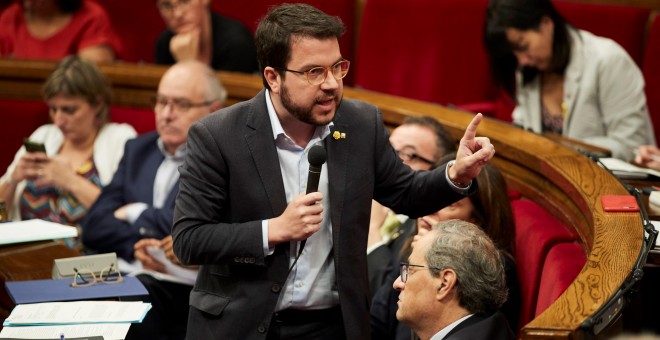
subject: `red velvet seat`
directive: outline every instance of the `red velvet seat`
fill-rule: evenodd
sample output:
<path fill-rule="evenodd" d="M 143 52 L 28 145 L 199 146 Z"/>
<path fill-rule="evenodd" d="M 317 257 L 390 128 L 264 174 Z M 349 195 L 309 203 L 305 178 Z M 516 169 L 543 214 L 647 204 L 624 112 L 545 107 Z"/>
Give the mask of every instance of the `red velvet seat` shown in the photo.
<path fill-rule="evenodd" d="M 518 199 L 511 201 L 515 224 L 516 267 L 519 278 L 521 293 L 521 299 L 520 328 L 526 324 L 534 318 L 537 304 L 537 298 L 539 294 L 539 287 L 544 266 L 548 252 L 557 244 L 576 241 L 578 237 L 545 210 L 532 201 L 524 199 Z"/>
<path fill-rule="evenodd" d="M 41 125 L 48 123 L 49 118 L 47 105 L 42 101 L 0 99 L 0 114 L 4 127 L 0 136 L 0 143 L 3 147 L 3 151 L 0 155 L 0 176 L 5 173 L 6 169 L 13 160 L 16 151 L 21 147 L 23 139 L 28 137 Z"/>
<path fill-rule="evenodd" d="M 119 36 L 122 43 L 122 50 L 118 56 L 118 60 L 128 62 L 139 62 L 152 63 L 154 59 L 156 41 L 161 32 L 165 30 L 166 26 L 156 6 L 156 1 L 149 1 L 139 0 L 135 1 L 123 0 L 96 0 L 106 9 L 115 30 Z"/>
<path fill-rule="evenodd" d="M 610 38 L 619 43 L 638 64 L 641 65 L 643 53 L 645 36 L 650 10 L 646 8 L 627 6 L 600 4 L 579 3 L 566 1 L 553 1 L 557 9 L 568 22 L 574 25 L 578 28 L 588 31 L 596 35 Z"/>
<path fill-rule="evenodd" d="M 586 257 L 585 252 L 581 244 L 575 242 L 565 243 L 556 244 L 551 247 L 546 256 L 540 281 L 537 301 L 536 306 L 535 317 L 539 315 L 549 307 L 566 289 L 573 281 L 581 271 L 586 262 Z"/>
<path fill-rule="evenodd" d="M 138 134 L 141 134 L 155 130 L 155 114 L 153 109 L 134 108 L 126 107 L 115 106 L 111 107 L 110 120 L 117 123 L 128 123 L 134 127 Z"/>
<path fill-rule="evenodd" d="M 656 16 L 650 30 L 647 42 L 642 69 L 646 84 L 645 90 L 647 99 L 647 103 L 654 127 L 656 139 L 660 139 L 660 16 Z"/>
<path fill-rule="evenodd" d="M 482 42 L 486 0 L 378 0 L 366 2 L 362 19 L 354 67 L 356 86 L 366 89 L 445 105 L 452 104 L 462 108 L 483 110 L 494 107 L 495 91 L 490 75 L 486 52 Z M 476 104 L 484 102 L 490 105 Z"/>
<path fill-rule="evenodd" d="M 325 12 L 331 15 L 340 17 L 346 28 L 346 32 L 340 42 L 340 46 L 343 57 L 349 60 L 354 61 L 355 12 L 355 0 L 335 0 L 331 1 L 317 0 L 249 0 L 249 10 L 247 10 L 246 2 L 231 0 L 213 0 L 211 3 L 212 9 L 221 14 L 239 21 L 246 25 L 254 34 L 260 20 L 272 6 L 282 3 L 306 3 L 316 7 Z M 353 85 L 353 76 L 351 71 L 344 79 L 344 84 L 349 85 Z"/>

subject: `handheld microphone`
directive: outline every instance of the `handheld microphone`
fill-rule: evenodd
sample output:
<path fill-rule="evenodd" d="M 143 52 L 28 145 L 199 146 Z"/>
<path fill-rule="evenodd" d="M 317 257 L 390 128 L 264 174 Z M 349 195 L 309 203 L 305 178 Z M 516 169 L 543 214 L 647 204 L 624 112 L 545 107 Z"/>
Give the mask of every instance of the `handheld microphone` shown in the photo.
<path fill-rule="evenodd" d="M 318 191 L 318 186 L 320 178 L 322 167 L 326 160 L 326 151 L 322 145 L 316 144 L 310 148 L 308 155 L 309 169 L 306 191 L 307 194 Z"/>
<path fill-rule="evenodd" d="M 327 155 L 324 147 L 320 144 L 316 144 L 309 149 L 308 156 L 309 168 L 308 179 L 306 189 L 306 194 L 318 191 L 318 186 L 320 178 L 322 167 L 326 160 Z M 294 263 L 296 263 L 298 258 L 302 252 L 305 246 L 306 240 L 301 240 L 298 254 Z"/>

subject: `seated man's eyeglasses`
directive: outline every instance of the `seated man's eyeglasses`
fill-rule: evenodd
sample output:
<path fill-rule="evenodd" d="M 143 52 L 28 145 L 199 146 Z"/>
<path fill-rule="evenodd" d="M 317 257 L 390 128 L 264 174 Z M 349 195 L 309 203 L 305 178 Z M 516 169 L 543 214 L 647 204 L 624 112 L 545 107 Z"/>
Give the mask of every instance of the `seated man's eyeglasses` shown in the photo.
<path fill-rule="evenodd" d="M 71 286 L 74 287 L 84 287 L 93 285 L 98 282 L 101 282 L 109 284 L 119 283 L 123 281 L 123 278 L 120 272 L 114 269 L 114 264 L 111 264 L 110 266 L 103 270 L 101 272 L 98 279 L 92 271 L 86 270 L 79 270 L 76 268 L 74 268 L 74 280 Z"/>
<path fill-rule="evenodd" d="M 402 150 L 394 150 L 397 154 L 403 161 L 408 162 L 414 161 L 417 160 L 421 161 L 432 166 L 436 163 L 413 152 L 410 152 Z"/>
<path fill-rule="evenodd" d="M 157 96 L 153 98 L 154 106 L 154 111 L 160 112 L 170 105 L 173 111 L 178 114 L 184 114 L 192 108 L 201 107 L 212 105 L 213 101 L 207 101 L 196 103 L 194 103 L 187 99 L 183 98 L 169 98 L 162 96 Z"/>
<path fill-rule="evenodd" d="M 350 61 L 346 60 L 342 60 L 329 67 L 314 67 L 308 70 L 304 71 L 293 70 L 279 67 L 272 67 L 278 70 L 290 72 L 301 75 L 305 75 L 308 82 L 313 86 L 323 84 L 327 78 L 328 71 L 330 71 L 335 79 L 338 80 L 343 79 L 347 75 L 350 65 Z"/>
<path fill-rule="evenodd" d="M 177 1 L 158 1 L 157 5 L 158 9 L 167 14 L 171 14 L 174 10 L 175 8 L 180 6 L 183 9 L 187 8 L 188 4 L 189 6 L 191 2 L 191 0 L 179 0 Z"/>
<path fill-rule="evenodd" d="M 424 268 L 423 269 L 419 269 L 413 272 L 413 273 L 420 270 L 427 269 L 434 269 L 439 270 L 435 268 L 422 265 L 418 265 L 407 263 L 402 262 L 401 264 L 400 262 L 400 272 L 401 282 L 406 283 L 409 276 L 410 275 L 411 275 L 410 271 L 410 267 L 420 268 Z"/>

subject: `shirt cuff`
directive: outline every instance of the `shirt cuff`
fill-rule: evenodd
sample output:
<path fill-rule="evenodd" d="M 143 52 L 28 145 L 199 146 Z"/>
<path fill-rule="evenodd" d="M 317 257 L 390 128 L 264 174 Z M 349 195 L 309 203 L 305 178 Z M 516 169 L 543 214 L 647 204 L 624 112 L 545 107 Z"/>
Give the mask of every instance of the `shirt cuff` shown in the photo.
<path fill-rule="evenodd" d="M 471 187 L 472 181 L 471 179 L 469 183 L 468 183 L 466 187 L 459 187 L 456 185 L 454 183 L 449 177 L 448 173 L 448 169 L 453 165 L 455 161 L 454 160 L 450 161 L 449 161 L 446 167 L 445 172 L 445 176 L 447 181 L 449 185 L 455 192 L 460 194 L 463 195 L 467 195 L 469 192 Z"/>
<path fill-rule="evenodd" d="M 268 256 L 273 254 L 274 250 L 274 248 L 269 248 L 268 241 L 268 220 L 262 220 L 262 242 L 264 254 L 264 256 Z"/>
<path fill-rule="evenodd" d="M 382 246 L 385 246 L 386 243 L 382 241 L 381 241 L 374 244 L 367 248 L 367 252 L 366 250 L 367 255 L 368 255 L 372 252 L 378 248 Z"/>
<path fill-rule="evenodd" d="M 129 205 L 126 209 L 126 217 L 129 224 L 134 225 L 137 220 L 144 211 L 148 208 L 148 204 L 141 202 L 136 202 L 138 203 L 133 203 Z"/>

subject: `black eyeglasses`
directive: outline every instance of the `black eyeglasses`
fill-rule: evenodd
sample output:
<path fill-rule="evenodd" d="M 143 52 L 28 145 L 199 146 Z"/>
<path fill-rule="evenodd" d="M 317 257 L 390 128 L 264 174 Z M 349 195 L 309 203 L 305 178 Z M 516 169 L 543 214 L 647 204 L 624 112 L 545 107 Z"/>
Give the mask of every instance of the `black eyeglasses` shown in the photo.
<path fill-rule="evenodd" d="M 165 14 L 170 15 L 172 14 L 175 8 L 180 6 L 183 9 L 187 9 L 190 4 L 191 4 L 191 0 L 179 0 L 174 2 L 168 1 L 159 1 L 157 4 L 158 9 L 165 13 Z"/>
<path fill-rule="evenodd" d="M 421 161 L 429 165 L 433 165 L 436 163 L 413 152 L 409 152 L 402 150 L 394 150 L 397 154 L 403 161 L 408 162 L 414 161 L 417 160 Z"/>
<path fill-rule="evenodd" d="M 184 114 L 193 108 L 200 107 L 208 106 L 214 102 L 212 101 L 207 101 L 196 103 L 194 103 L 187 99 L 183 98 L 169 98 L 162 96 L 157 96 L 153 98 L 154 106 L 155 111 L 160 112 L 169 105 L 171 105 L 171 109 L 178 114 Z"/>
<path fill-rule="evenodd" d="M 301 75 L 305 75 L 308 82 L 312 85 L 319 85 L 323 83 L 327 78 L 328 70 L 332 73 L 333 77 L 337 80 L 341 80 L 347 75 L 350 65 L 350 61 L 346 60 L 342 60 L 329 67 L 314 67 L 306 71 L 302 71 L 294 70 L 278 67 L 272 67 L 275 69 L 295 73 Z"/>
<path fill-rule="evenodd" d="M 401 281 L 406 284 L 409 274 L 409 268 L 412 267 L 428 269 L 435 269 L 437 268 L 422 265 L 418 265 L 407 263 L 401 262 L 400 265 L 400 273 Z M 423 269 L 419 269 L 417 270 L 421 270 Z"/>
<path fill-rule="evenodd" d="M 101 282 L 109 284 L 119 283 L 123 281 L 123 278 L 120 272 L 114 269 L 114 264 L 111 264 L 110 266 L 102 270 L 98 279 L 92 271 L 86 270 L 79 270 L 76 268 L 74 268 L 74 274 L 75 272 L 73 283 L 70 285 L 73 287 L 84 287 L 93 285 L 98 282 Z"/>

